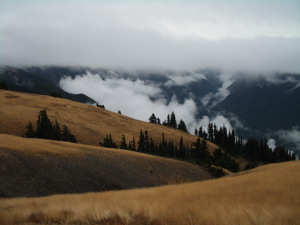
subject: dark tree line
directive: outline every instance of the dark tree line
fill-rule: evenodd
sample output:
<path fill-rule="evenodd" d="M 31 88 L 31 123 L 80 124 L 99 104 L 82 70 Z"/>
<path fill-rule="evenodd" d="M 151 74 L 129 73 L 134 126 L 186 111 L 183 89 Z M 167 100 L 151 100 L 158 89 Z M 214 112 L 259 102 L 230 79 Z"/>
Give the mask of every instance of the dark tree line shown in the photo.
<path fill-rule="evenodd" d="M 225 175 L 224 171 L 219 167 L 225 168 L 233 172 L 239 171 L 239 166 L 237 162 L 227 153 L 223 153 L 223 150 L 218 149 L 212 154 L 209 153 L 206 140 L 202 138 L 199 138 L 189 146 L 185 144 L 182 135 L 178 142 L 174 143 L 173 140 L 168 140 L 163 132 L 160 140 L 156 142 L 150 137 L 148 131 L 140 130 L 139 138 L 136 144 L 135 137 L 127 144 L 126 140 L 125 135 L 122 135 L 120 146 L 121 149 L 125 149 L 135 151 L 156 155 L 167 157 L 171 157 L 178 158 L 186 160 L 191 161 L 197 164 L 206 167 L 213 174 L 218 177 L 219 176 Z M 100 145 L 107 147 L 116 148 L 118 147 L 112 139 L 111 135 L 107 135 L 104 139 L 103 142 L 99 142 Z"/>
<path fill-rule="evenodd" d="M 116 143 L 113 141 L 111 134 L 110 135 L 106 135 L 106 137 L 104 137 L 102 142 L 99 142 L 99 146 L 100 145 L 104 147 L 111 148 L 116 148 L 118 147 Z"/>
<path fill-rule="evenodd" d="M 167 126 L 184 131 L 184 132 L 188 132 L 185 122 L 181 119 L 177 125 L 176 116 L 174 112 L 172 112 L 170 116 L 170 114 L 167 115 L 167 119 L 162 123 L 162 125 Z M 159 124 L 160 126 L 161 122 L 160 119 L 157 117 L 156 117 L 154 113 L 150 116 L 149 121 L 150 123 Z"/>
<path fill-rule="evenodd" d="M 36 122 L 36 130 L 33 129 L 33 125 L 30 121 L 26 127 L 26 131 L 25 136 L 28 138 L 34 138 L 47 139 L 64 141 L 69 142 L 77 143 L 77 139 L 76 138 L 69 130 L 67 126 L 63 125 L 62 130 L 59 123 L 55 120 L 54 125 L 48 118 L 46 110 L 41 110 L 39 113 L 38 118 Z"/>
<path fill-rule="evenodd" d="M 273 150 L 267 145 L 267 141 L 262 139 L 257 139 L 254 137 L 249 138 L 247 141 L 244 141 L 242 136 L 236 136 L 234 130 L 230 131 L 224 126 L 218 128 L 215 123 L 209 123 L 207 128 L 207 132 L 200 126 L 199 130 L 195 129 L 195 135 L 204 138 L 206 138 L 210 141 L 218 145 L 223 149 L 225 153 L 234 156 L 242 156 L 250 161 L 249 168 L 255 166 L 258 162 L 263 162 L 264 164 L 271 163 L 295 160 L 295 154 L 292 154 L 288 151 L 282 146 L 278 146 Z"/>

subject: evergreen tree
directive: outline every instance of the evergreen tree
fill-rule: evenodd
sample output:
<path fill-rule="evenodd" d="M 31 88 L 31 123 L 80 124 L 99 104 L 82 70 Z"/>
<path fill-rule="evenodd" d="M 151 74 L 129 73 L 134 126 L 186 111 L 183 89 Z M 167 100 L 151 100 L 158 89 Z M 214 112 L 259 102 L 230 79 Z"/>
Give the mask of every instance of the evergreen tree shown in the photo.
<path fill-rule="evenodd" d="M 136 150 L 140 151 L 143 151 L 144 150 L 145 142 L 144 133 L 141 129 L 140 132 L 140 134 L 138 144 L 138 149 Z"/>
<path fill-rule="evenodd" d="M 159 124 L 161 124 L 160 118 L 157 118 L 157 124 L 161 125 Z"/>
<path fill-rule="evenodd" d="M 55 140 L 61 140 L 61 131 L 59 123 L 58 124 L 57 120 L 55 120 L 54 128 L 55 132 Z"/>
<path fill-rule="evenodd" d="M 194 135 L 197 136 L 198 136 L 198 131 L 195 127 Z"/>
<path fill-rule="evenodd" d="M 71 133 L 68 129 L 66 125 L 63 125 L 63 129 L 61 133 L 61 140 L 63 141 L 77 143 L 77 141 L 76 137 L 72 134 Z"/>
<path fill-rule="evenodd" d="M 213 124 L 209 122 L 207 130 L 208 134 L 208 140 L 213 141 L 214 139 L 214 137 Z"/>
<path fill-rule="evenodd" d="M 126 141 L 125 135 L 123 133 L 120 146 L 121 149 L 128 149 L 128 147 Z"/>
<path fill-rule="evenodd" d="M 136 145 L 135 138 L 133 136 L 132 145 L 132 150 L 135 151 L 136 151 Z"/>
<path fill-rule="evenodd" d="M 188 132 L 187 129 L 185 122 L 182 120 L 181 119 L 178 125 L 178 129 L 184 131 L 184 132 Z"/>
<path fill-rule="evenodd" d="M 197 163 L 201 165 L 203 165 L 210 164 L 211 160 L 210 154 L 207 149 L 207 144 L 205 139 L 204 139 L 201 141 L 199 137 L 196 141 L 197 142 L 192 143 L 192 156 Z"/>
<path fill-rule="evenodd" d="M 179 157 L 182 158 L 186 158 L 185 153 L 185 149 L 183 139 L 183 137 L 181 136 L 179 144 Z"/>
<path fill-rule="evenodd" d="M 41 110 L 39 113 L 37 123 L 36 135 L 38 138 L 51 139 L 55 139 L 55 132 L 54 127 L 53 127 L 51 122 L 48 118 L 46 110 Z"/>
<path fill-rule="evenodd" d="M 35 138 L 36 136 L 36 134 L 34 130 L 33 129 L 32 123 L 30 121 L 26 127 L 26 131 L 25 136 L 28 138 Z"/>
<path fill-rule="evenodd" d="M 117 145 L 113 140 L 111 134 L 110 135 L 106 135 L 106 136 L 107 137 L 103 138 L 103 142 L 99 142 L 100 145 L 104 147 L 112 148 L 116 148 L 118 147 Z"/>
<path fill-rule="evenodd" d="M 149 139 L 148 132 L 149 131 L 145 130 L 144 135 L 144 146 L 143 150 L 144 152 L 148 152 L 149 150 L 149 143 L 150 145 Z"/>
<path fill-rule="evenodd" d="M 177 127 L 176 117 L 174 112 L 172 112 L 171 115 L 169 126 L 174 128 L 178 128 Z"/>
<path fill-rule="evenodd" d="M 155 123 L 157 123 L 157 119 L 154 113 L 150 116 L 149 121 L 151 123 L 157 124 Z"/>
<path fill-rule="evenodd" d="M 203 132 L 203 127 L 201 125 L 198 132 L 198 136 L 201 137 L 203 137 L 204 139 Z"/>

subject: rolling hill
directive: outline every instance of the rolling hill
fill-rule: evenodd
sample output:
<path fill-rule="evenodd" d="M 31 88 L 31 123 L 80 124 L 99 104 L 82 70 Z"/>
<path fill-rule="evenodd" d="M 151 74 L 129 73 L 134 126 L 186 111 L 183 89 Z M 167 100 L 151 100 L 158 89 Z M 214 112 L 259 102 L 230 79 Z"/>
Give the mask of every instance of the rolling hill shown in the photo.
<path fill-rule="evenodd" d="M 113 190 L 158 186 L 162 185 L 196 181 L 213 178 L 206 170 L 199 166 L 186 162 L 129 151 L 124 150 L 90 146 L 50 140 L 24 138 L 8 135 L 0 134 L 0 197 L 20 197 L 25 196 L 29 197 L 44 196 L 53 194 L 95 192 Z"/>
<path fill-rule="evenodd" d="M 141 129 L 148 131 L 149 135 L 156 142 L 160 141 L 164 132 L 166 139 L 171 140 L 175 143 L 179 143 L 181 135 L 185 144 L 189 145 L 197 139 L 196 136 L 168 127 L 149 123 L 141 121 L 91 105 L 76 102 L 64 99 L 48 96 L 23 93 L 4 90 L 0 90 L 0 133 L 14 135 L 24 137 L 26 125 L 31 121 L 34 127 L 39 111 L 43 109 L 47 109 L 47 114 L 51 121 L 57 120 L 60 124 L 67 125 L 69 129 L 76 137 L 79 143 L 98 146 L 105 136 L 111 134 L 114 140 L 119 144 L 123 134 L 129 142 L 134 137 L 138 140 Z M 212 143 L 208 142 L 208 148 L 210 152 L 219 147 Z"/>
<path fill-rule="evenodd" d="M 106 224 L 130 225 L 143 224 L 159 225 L 178 224 L 184 225 L 199 224 L 234 225 L 242 224 L 247 225 L 253 224 L 280 225 L 285 224 L 294 225 L 299 224 L 300 218 L 300 181 L 299 177 L 300 171 L 300 164 L 299 161 L 266 165 L 247 171 L 234 174 L 218 179 L 186 184 L 174 185 L 153 188 L 134 190 L 66 195 L 58 195 L 40 198 L 28 198 L 0 199 L 0 224 Z"/>

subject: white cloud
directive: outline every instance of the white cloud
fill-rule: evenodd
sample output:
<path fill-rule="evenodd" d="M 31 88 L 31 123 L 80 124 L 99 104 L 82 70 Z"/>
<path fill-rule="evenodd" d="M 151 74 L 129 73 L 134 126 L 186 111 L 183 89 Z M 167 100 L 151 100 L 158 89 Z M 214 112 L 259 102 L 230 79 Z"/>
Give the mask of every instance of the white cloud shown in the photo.
<path fill-rule="evenodd" d="M 276 142 L 275 139 L 269 139 L 267 143 L 268 147 L 272 149 L 273 150 L 274 150 L 276 146 Z"/>
<path fill-rule="evenodd" d="M 104 104 L 107 109 L 117 112 L 119 109 L 124 114 L 131 117 L 142 120 L 147 121 L 151 114 L 153 113 L 162 120 L 161 122 L 166 119 L 167 115 L 174 111 L 178 122 L 181 118 L 185 122 L 188 128 L 193 127 L 195 122 L 196 106 L 195 102 L 191 99 L 186 99 L 181 105 L 174 96 L 168 104 L 166 99 L 160 96 L 161 90 L 153 84 L 152 85 L 138 79 L 135 81 L 123 79 L 109 78 L 103 79 L 97 74 L 92 74 L 87 71 L 87 73 L 82 75 L 78 75 L 73 79 L 70 77 L 66 77 L 60 81 L 60 86 L 66 91 L 73 93 L 83 93 L 96 100 L 100 105 Z M 151 97 L 155 98 L 156 100 L 152 102 Z"/>
<path fill-rule="evenodd" d="M 183 86 L 195 81 L 199 80 L 206 79 L 205 75 L 204 75 L 200 73 L 191 72 L 185 73 L 173 72 L 175 73 L 170 74 L 168 77 L 170 80 L 165 83 L 164 85 L 168 87 L 175 86 Z"/>
<path fill-rule="evenodd" d="M 201 98 L 201 102 L 204 107 L 207 107 L 207 109 L 210 109 L 222 101 L 227 97 L 230 95 L 230 91 L 228 88 L 234 81 L 231 74 L 221 74 L 219 77 L 219 78 L 222 82 L 222 86 L 216 90 L 218 91 L 214 93 L 210 92 L 208 93 L 203 97 Z"/>
<path fill-rule="evenodd" d="M 289 144 L 294 143 L 292 144 L 296 147 L 293 150 L 299 154 L 300 150 L 300 128 L 299 126 L 295 126 L 291 129 L 287 130 L 280 130 L 276 132 L 276 134 L 280 140 L 284 143 Z"/>

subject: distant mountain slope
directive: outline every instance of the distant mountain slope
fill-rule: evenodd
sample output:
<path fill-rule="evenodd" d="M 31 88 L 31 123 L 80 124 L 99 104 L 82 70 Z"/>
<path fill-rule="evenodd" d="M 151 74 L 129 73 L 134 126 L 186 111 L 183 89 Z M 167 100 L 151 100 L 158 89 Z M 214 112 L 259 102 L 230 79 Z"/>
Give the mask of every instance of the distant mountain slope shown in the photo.
<path fill-rule="evenodd" d="M 296 80 L 293 83 L 288 81 L 295 76 L 287 75 L 285 76 L 277 76 L 277 83 L 269 81 L 261 77 L 254 79 L 240 79 L 235 81 L 228 89 L 230 91 L 230 95 L 216 106 L 213 110 L 218 111 L 225 111 L 238 115 L 238 117 L 246 126 L 256 130 L 262 131 L 284 129 L 289 129 L 294 126 L 300 125 L 300 88 L 299 84 L 295 84 Z M 300 83 L 300 76 L 298 79 L 298 83 Z"/>
<path fill-rule="evenodd" d="M 0 90 L 0 133 L 15 135 L 25 137 L 25 126 L 31 121 L 35 127 L 38 114 L 41 109 L 46 109 L 51 122 L 56 120 L 61 124 L 67 125 L 69 129 L 76 137 L 79 143 L 91 145 L 99 145 L 99 141 L 102 141 L 105 136 L 111 134 L 113 139 L 119 144 L 123 134 L 129 142 L 134 136 L 137 143 L 141 130 L 147 130 L 155 142 L 161 142 L 163 132 L 166 139 L 171 140 L 175 143 L 179 143 L 181 135 L 185 144 L 189 145 L 197 139 L 197 137 L 182 131 L 161 125 L 153 124 L 133 119 L 129 117 L 94 106 L 76 102 L 64 99 L 41 95 L 37 95 L 10 91 Z M 212 143 L 208 142 L 208 147 L 211 152 L 219 146 Z"/>
<path fill-rule="evenodd" d="M 300 152 L 300 139 L 294 139 L 294 133 L 300 134 L 300 103 L 300 74 L 277 73 L 271 74 L 251 74 L 247 73 L 231 74 L 227 74 L 220 71 L 209 69 L 205 69 L 197 71 L 149 71 L 145 70 L 133 71 L 124 71 L 115 69 L 96 69 L 84 67 L 64 67 L 50 66 L 48 67 L 30 67 L 24 68 L 6 67 L 0 68 L 0 82 L 5 82 L 10 90 L 49 95 L 53 91 L 60 91 L 65 98 L 81 102 L 95 102 L 94 100 L 82 94 L 76 95 L 70 94 L 61 89 L 59 82 L 65 77 L 86 76 L 88 71 L 92 74 L 98 74 L 103 81 L 111 79 L 114 80 L 120 80 L 124 79 L 130 83 L 139 80 L 144 84 L 159 90 L 159 95 L 153 96 L 148 96 L 151 102 L 163 100 L 166 106 L 175 99 L 179 104 L 183 104 L 187 100 L 191 100 L 195 104 L 196 110 L 195 115 L 191 115 L 198 127 L 202 120 L 206 121 L 208 119 L 213 120 L 221 115 L 224 121 L 229 121 L 231 125 L 235 130 L 238 135 L 243 135 L 245 139 L 254 136 L 263 136 L 268 139 L 276 139 L 278 143 L 283 144 L 290 149 Z M 109 96 L 99 93 L 99 96 L 106 96 L 104 100 L 100 98 L 96 99 L 100 105 L 104 104 L 110 101 Z M 104 88 L 92 91 L 96 93 L 107 90 L 112 87 L 103 86 Z M 280 135 L 284 132 L 286 133 L 290 131 L 290 135 Z M 91 88 L 88 85 L 85 90 Z M 221 120 L 219 126 L 223 125 Z M 97 94 L 92 97 L 96 98 Z M 88 90 L 85 94 L 89 94 Z M 149 116 L 153 113 L 149 112 Z M 116 111 L 119 109 L 112 109 Z"/>
<path fill-rule="evenodd" d="M 95 103 L 95 101 L 89 97 L 83 94 L 73 94 L 66 92 L 59 87 L 58 83 L 61 78 L 65 75 L 71 75 L 72 70 L 67 68 L 59 67 L 47 67 L 43 68 L 35 67 L 24 68 L 6 67 L 2 67 L 0 70 L 0 81 L 5 83 L 9 90 L 25 92 L 30 93 L 49 95 L 53 92 L 60 92 L 64 98 L 84 103 Z"/>
<path fill-rule="evenodd" d="M 54 194 L 71 193 L 79 193 L 101 191 L 158 186 L 168 184 L 196 181 L 213 178 L 205 169 L 190 163 L 123 150 L 111 149 L 47 140 L 22 138 L 14 136 L 0 134 L 0 197 L 42 196 Z"/>

